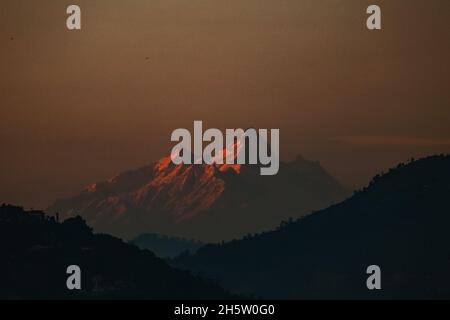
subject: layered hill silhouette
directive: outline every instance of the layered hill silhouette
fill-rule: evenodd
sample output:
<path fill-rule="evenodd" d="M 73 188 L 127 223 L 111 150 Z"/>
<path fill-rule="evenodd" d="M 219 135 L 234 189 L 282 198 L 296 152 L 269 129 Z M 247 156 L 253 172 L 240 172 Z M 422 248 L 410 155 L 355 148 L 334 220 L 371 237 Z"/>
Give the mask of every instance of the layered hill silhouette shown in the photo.
<path fill-rule="evenodd" d="M 174 264 L 215 279 L 226 288 L 235 292 L 250 293 L 267 298 L 444 298 L 450 298 L 450 155 L 441 155 L 401 164 L 387 173 L 374 178 L 368 187 L 355 193 L 350 199 L 295 221 L 284 223 L 276 230 L 219 245 L 208 245 L 199 249 L 195 255 L 184 254 L 174 260 Z M 369 291 L 366 286 L 366 268 L 371 265 L 378 265 L 381 269 L 382 290 Z"/>
<path fill-rule="evenodd" d="M 153 234 L 149 233 L 145 233 L 140 235 L 130 242 L 142 249 L 147 249 L 151 251 L 161 258 L 173 258 L 186 251 L 193 253 L 197 251 L 201 247 L 206 244 L 205 243 L 192 239 L 187 239 L 176 237 L 169 237 L 165 235 Z"/>
<path fill-rule="evenodd" d="M 252 165 L 227 164 L 219 165 L 174 165 L 168 155 L 153 164 L 136 170 L 123 173 L 107 181 L 91 185 L 74 197 L 57 201 L 45 211 L 52 213 L 58 212 L 65 218 L 80 214 L 96 231 L 110 233 L 126 239 L 131 239 L 142 233 L 155 233 L 197 239 L 201 241 L 220 241 L 242 236 L 250 232 L 255 232 L 274 227 L 282 220 L 291 216 L 298 217 L 315 209 L 319 209 L 344 199 L 348 192 L 316 162 L 306 160 L 300 156 L 292 162 L 281 163 L 279 173 L 274 176 L 260 176 L 259 167 Z"/>
<path fill-rule="evenodd" d="M 80 217 L 71 218 L 61 223 L 39 211 L 25 211 L 19 207 L 4 205 L 0 206 L 0 250 L 1 254 L 0 273 L 0 298 L 5 299 L 104 298 L 184 299 L 202 299 L 227 298 L 231 296 L 217 285 L 192 276 L 188 273 L 171 268 L 162 260 L 149 251 L 140 249 L 121 240 L 108 235 L 93 234 L 91 230 Z M 66 270 L 68 266 L 76 264 L 81 268 L 82 290 L 69 291 L 66 286 L 67 277 Z"/>

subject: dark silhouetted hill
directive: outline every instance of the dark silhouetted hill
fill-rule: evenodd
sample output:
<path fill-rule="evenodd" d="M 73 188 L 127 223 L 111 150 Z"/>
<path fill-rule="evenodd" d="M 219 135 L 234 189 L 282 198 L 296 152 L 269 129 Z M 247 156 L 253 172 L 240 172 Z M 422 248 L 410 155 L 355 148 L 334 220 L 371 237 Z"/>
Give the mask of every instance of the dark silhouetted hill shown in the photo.
<path fill-rule="evenodd" d="M 0 206 L 0 298 L 19 299 L 74 298 L 126 298 L 165 299 L 227 298 L 229 295 L 217 285 L 192 276 L 188 272 L 176 270 L 170 267 L 162 260 L 149 251 L 140 249 L 117 238 L 107 235 L 94 235 L 91 230 L 80 217 L 71 218 L 61 223 L 39 211 L 25 211 L 19 207 L 4 205 Z M 69 291 L 66 287 L 66 268 L 70 265 L 77 265 L 81 268 L 82 282 L 82 290 Z"/>
<path fill-rule="evenodd" d="M 177 237 L 171 237 L 163 235 L 146 233 L 147 234 L 141 234 L 130 242 L 142 249 L 147 249 L 151 251 L 161 258 L 173 258 L 183 252 L 187 251 L 191 253 L 195 253 L 204 243 L 199 241 L 186 239 Z"/>
<path fill-rule="evenodd" d="M 387 173 L 375 177 L 368 187 L 357 192 L 349 199 L 296 221 L 284 223 L 276 230 L 219 245 L 208 245 L 199 249 L 195 255 L 181 255 L 173 263 L 218 280 L 223 286 L 235 292 L 252 293 L 268 298 L 450 298 L 450 156 L 441 155 L 401 164 Z M 366 286 L 366 268 L 373 264 L 381 266 L 382 290 L 369 291 Z"/>

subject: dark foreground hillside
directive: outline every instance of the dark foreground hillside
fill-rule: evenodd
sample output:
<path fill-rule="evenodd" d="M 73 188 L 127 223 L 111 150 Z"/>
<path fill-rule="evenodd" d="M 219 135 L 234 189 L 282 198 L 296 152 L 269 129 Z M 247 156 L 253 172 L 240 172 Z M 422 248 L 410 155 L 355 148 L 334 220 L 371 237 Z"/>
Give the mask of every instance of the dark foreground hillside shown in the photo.
<path fill-rule="evenodd" d="M 222 245 L 208 245 L 199 249 L 195 255 L 183 255 L 174 260 L 175 264 L 218 280 L 223 286 L 236 292 L 252 293 L 266 298 L 450 298 L 450 156 L 433 156 L 396 167 L 384 175 L 375 177 L 368 187 L 356 193 L 348 200 L 294 222 L 284 223 L 279 229 L 242 240 L 229 242 Z M 366 286 L 366 267 L 374 264 L 380 266 L 382 290 L 369 291 Z"/>
<path fill-rule="evenodd" d="M 186 251 L 193 253 L 201 247 L 206 244 L 202 242 L 192 239 L 186 239 L 178 237 L 172 237 L 158 234 L 150 233 L 145 233 L 138 236 L 130 242 L 135 245 L 142 249 L 147 249 L 155 253 L 158 257 L 165 258 L 173 258 Z"/>
<path fill-rule="evenodd" d="M 0 298 L 22 299 L 37 298 L 132 298 L 167 299 L 227 298 L 228 294 L 218 286 L 192 276 L 188 273 L 172 269 L 162 260 L 149 251 L 144 251 L 111 236 L 105 235 L 94 235 L 81 218 L 72 218 L 60 223 L 38 211 L 25 212 L 21 207 L 2 205 L 0 209 Z M 77 265 L 81 268 L 82 290 L 69 291 L 66 286 L 66 268 L 70 265 Z"/>

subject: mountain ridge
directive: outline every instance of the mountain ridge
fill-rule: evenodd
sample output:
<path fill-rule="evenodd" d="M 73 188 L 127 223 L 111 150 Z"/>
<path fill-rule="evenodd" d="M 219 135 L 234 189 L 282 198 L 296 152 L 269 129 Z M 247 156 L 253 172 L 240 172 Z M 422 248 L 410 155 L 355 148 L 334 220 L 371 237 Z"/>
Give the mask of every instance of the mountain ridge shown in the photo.
<path fill-rule="evenodd" d="M 324 299 L 407 299 L 450 298 L 450 292 L 450 214 L 450 155 L 437 155 L 399 165 L 384 174 L 375 176 L 366 188 L 355 192 L 353 196 L 339 203 L 312 213 L 295 221 L 282 223 L 277 229 L 222 244 L 209 244 L 200 248 L 194 255 L 182 254 L 172 261 L 174 265 L 214 279 L 231 292 L 251 293 L 264 298 L 299 299 L 319 298 Z M 366 286 L 366 268 L 374 264 L 380 266 L 382 274 L 382 290 L 369 291 Z"/>
<path fill-rule="evenodd" d="M 130 242 L 135 245 L 142 249 L 147 249 L 153 252 L 158 256 L 162 258 L 173 258 L 186 251 L 190 252 L 194 252 L 204 245 L 205 243 L 191 239 L 187 239 L 176 237 L 171 237 L 164 235 L 145 233 L 141 234 Z"/>
<path fill-rule="evenodd" d="M 46 210 L 50 212 L 59 212 L 63 218 L 81 214 L 96 231 L 111 233 L 124 238 L 132 238 L 141 233 L 150 232 L 197 239 L 203 241 L 222 241 L 274 226 L 289 216 L 298 216 L 341 200 L 348 194 L 347 190 L 324 170 L 318 162 L 308 161 L 301 157 L 291 162 L 281 162 L 279 174 L 274 176 L 260 176 L 256 166 L 235 164 L 195 165 L 176 165 L 171 162 L 170 156 L 166 156 L 151 165 L 122 173 L 106 181 L 90 185 L 76 196 L 57 201 Z"/>

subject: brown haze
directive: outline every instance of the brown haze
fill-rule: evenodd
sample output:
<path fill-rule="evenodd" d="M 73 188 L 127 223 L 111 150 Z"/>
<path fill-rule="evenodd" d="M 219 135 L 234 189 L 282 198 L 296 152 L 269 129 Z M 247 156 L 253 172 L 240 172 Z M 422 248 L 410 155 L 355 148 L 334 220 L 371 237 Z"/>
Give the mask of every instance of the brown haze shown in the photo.
<path fill-rule="evenodd" d="M 324 167 L 349 187 L 366 184 L 372 175 L 408 158 L 450 151 L 450 0 L 398 0 L 394 1 L 326 0 L 179 0 L 127 1 L 119 0 L 75 1 L 82 9 L 82 31 L 67 31 L 65 27 L 65 8 L 74 1 L 35 0 L 2 0 L 0 15 L 0 143 L 0 201 L 42 207 L 56 199 L 76 193 L 86 184 L 107 178 L 123 170 L 149 163 L 170 152 L 170 132 L 177 127 L 192 127 L 193 120 L 203 120 L 206 127 L 224 128 L 243 127 L 280 128 L 282 157 L 289 159 L 300 153 L 307 158 L 320 160 Z M 365 26 L 365 8 L 374 2 L 382 6 L 382 31 L 368 31 Z"/>

